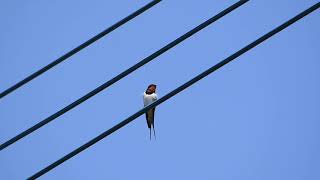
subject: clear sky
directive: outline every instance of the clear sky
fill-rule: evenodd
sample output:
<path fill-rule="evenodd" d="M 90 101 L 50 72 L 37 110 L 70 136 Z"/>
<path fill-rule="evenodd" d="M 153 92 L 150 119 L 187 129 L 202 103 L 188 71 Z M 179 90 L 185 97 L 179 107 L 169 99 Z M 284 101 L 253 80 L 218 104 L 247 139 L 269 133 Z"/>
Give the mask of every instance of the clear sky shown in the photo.
<path fill-rule="evenodd" d="M 173 179 L 266 180 L 320 180 L 320 130 L 320 23 L 320 10 L 311 14 L 270 39 L 156 108 L 156 122 L 157 140 L 150 141 L 146 122 L 143 116 L 41 177 L 40 179 L 150 179 L 154 180 Z M 314 4 L 318 0 L 299 0 L 261 1 L 249 2 L 167 52 L 79 106 L 29 136 L 0 152 L 0 180 L 25 179 L 137 111 L 143 106 L 142 95 L 149 83 L 158 84 L 158 96 L 162 96 L 287 20 Z M 216 0 L 188 1 L 164 1 L 149 10 L 58 66 L 4 98 L 0 100 L 0 142 L 2 143 L 57 111 L 108 80 L 235 2 Z M 69 0 L 44 1 L 38 0 L 31 1 L 1 0 L 0 5 L 0 91 L 2 91 L 144 5 L 150 1 L 112 0 L 108 1 L 98 0 L 85 1 Z"/>

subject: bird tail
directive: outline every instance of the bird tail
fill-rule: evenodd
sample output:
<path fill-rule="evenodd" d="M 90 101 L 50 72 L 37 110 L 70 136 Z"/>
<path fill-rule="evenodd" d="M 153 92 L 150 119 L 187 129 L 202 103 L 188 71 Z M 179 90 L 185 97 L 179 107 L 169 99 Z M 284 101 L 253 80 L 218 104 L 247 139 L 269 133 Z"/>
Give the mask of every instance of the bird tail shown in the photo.
<path fill-rule="evenodd" d="M 153 130 L 153 132 L 155 140 L 156 140 L 156 134 L 154 126 L 154 116 L 155 108 L 152 109 L 145 113 L 146 115 L 146 119 L 149 130 L 150 141 L 151 139 L 151 130 L 152 132 L 151 127 Z"/>
<path fill-rule="evenodd" d="M 151 128 L 149 128 L 149 133 L 150 131 L 149 135 L 150 133 L 149 138 L 150 136 L 150 142 L 151 140 Z"/>
<path fill-rule="evenodd" d="M 154 124 L 152 125 L 153 131 L 153 132 L 155 140 L 156 140 L 156 134 L 154 126 Z M 151 131 L 151 127 L 150 130 Z M 150 133 L 151 133 L 152 132 L 150 132 Z"/>

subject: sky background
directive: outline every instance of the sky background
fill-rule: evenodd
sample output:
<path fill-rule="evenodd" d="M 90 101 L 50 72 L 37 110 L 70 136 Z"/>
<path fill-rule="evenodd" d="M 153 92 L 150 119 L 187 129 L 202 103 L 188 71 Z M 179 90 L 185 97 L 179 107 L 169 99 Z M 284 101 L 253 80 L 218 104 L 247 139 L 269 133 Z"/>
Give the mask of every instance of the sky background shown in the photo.
<path fill-rule="evenodd" d="M 149 141 L 149 132 L 143 115 L 128 125 L 44 175 L 39 179 L 150 179 L 155 180 L 170 179 L 269 180 L 320 180 L 320 93 L 320 11 L 317 10 L 229 64 L 157 107 L 155 121 L 157 140 Z M 142 108 L 142 94 L 150 83 L 158 84 L 157 92 L 160 97 L 238 50 L 315 3 L 318 0 L 296 0 L 266 1 L 258 0 L 249 2 L 170 50 L 102 92 L 13 145 L 0 152 L 0 179 L 6 180 L 25 179 L 116 124 Z M 195 1 L 163 1 L 95 43 L 6 97 L 0 100 L 0 144 L 64 107 L 219 12 L 237 1 L 203 0 Z M 4 90 L 141 7 L 150 1 L 112 0 L 108 1 L 98 0 L 85 1 L 69 0 L 44 1 L 38 0 L 30 1 L 0 0 L 0 91 Z"/>

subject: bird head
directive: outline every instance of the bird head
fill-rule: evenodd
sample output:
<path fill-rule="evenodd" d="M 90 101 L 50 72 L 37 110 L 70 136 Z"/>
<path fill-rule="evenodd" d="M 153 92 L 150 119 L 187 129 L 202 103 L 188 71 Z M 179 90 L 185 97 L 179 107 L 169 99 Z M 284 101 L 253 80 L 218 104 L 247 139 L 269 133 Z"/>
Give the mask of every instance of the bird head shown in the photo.
<path fill-rule="evenodd" d="M 146 94 L 151 94 L 156 92 L 156 85 L 154 84 L 150 84 L 147 89 L 146 92 Z"/>

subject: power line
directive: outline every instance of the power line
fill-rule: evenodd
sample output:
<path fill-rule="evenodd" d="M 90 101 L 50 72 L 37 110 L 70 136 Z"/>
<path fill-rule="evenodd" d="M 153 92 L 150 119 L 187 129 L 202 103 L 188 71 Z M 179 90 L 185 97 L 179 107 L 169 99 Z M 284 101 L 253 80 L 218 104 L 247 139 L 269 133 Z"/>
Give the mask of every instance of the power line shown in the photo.
<path fill-rule="evenodd" d="M 169 99 L 184 90 L 198 81 L 232 61 L 236 58 L 253 48 L 274 35 L 302 18 L 320 7 L 320 1 L 314 5 L 281 25 L 277 27 L 261 37 L 238 51 L 207 70 L 198 75 L 184 84 L 172 91 L 153 103 L 137 112 L 123 121 L 86 143 L 60 159 L 45 168 L 28 178 L 29 179 L 34 179 L 39 177 L 71 158 L 104 138 L 109 135 L 121 128 L 146 112 L 150 109 L 155 107 Z"/>
<path fill-rule="evenodd" d="M 0 93 L 0 99 L 11 93 L 25 84 L 29 82 L 42 74 L 60 63 L 64 61 L 68 58 L 85 48 L 93 43 L 111 32 L 134 18 L 160 2 L 162 0 L 154 0 L 149 3 L 143 7 L 121 20 L 116 23 L 85 42 L 77 47 L 68 52 L 54 61 L 39 70 L 28 76 L 19 82 L 4 91 Z"/>
<path fill-rule="evenodd" d="M 236 3 L 221 12 L 188 32 L 165 46 L 128 69 L 124 71 L 95 89 L 77 100 L 50 116 L 33 126 L 0 145 L 0 151 L 22 138 L 26 136 L 36 130 L 55 119 L 83 102 L 100 92 L 121 79 L 134 71 L 142 66 L 146 64 L 165 52 L 173 47 L 191 36 L 209 25 L 219 19 L 250 0 L 241 0 Z"/>

